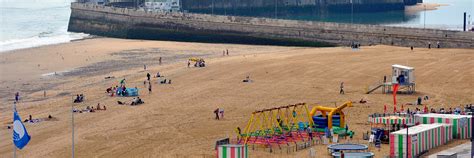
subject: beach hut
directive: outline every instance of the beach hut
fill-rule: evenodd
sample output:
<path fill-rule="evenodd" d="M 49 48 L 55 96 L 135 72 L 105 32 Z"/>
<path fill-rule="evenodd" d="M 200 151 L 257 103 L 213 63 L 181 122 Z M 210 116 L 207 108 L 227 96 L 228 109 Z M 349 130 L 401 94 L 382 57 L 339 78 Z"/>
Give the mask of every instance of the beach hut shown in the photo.
<path fill-rule="evenodd" d="M 411 124 L 415 124 L 415 117 L 412 117 L 412 115 L 404 114 L 372 114 L 374 115 L 369 115 L 369 117 L 368 122 L 373 125 L 380 124 L 390 126 L 394 124 L 396 125 L 398 124 L 402 125 Z"/>
<path fill-rule="evenodd" d="M 219 145 L 217 151 L 217 158 L 248 158 L 248 150 L 247 145 L 233 144 L 228 144 L 224 145 Z"/>
<path fill-rule="evenodd" d="M 454 127 L 452 133 L 454 138 L 459 139 L 466 139 L 471 137 L 471 132 L 472 134 L 471 128 L 472 124 L 471 120 L 472 116 L 470 115 L 464 115 L 446 114 L 442 114 L 431 113 L 427 114 L 416 114 L 415 117 L 417 122 L 423 124 L 442 123 L 446 124 L 450 124 Z"/>
<path fill-rule="evenodd" d="M 407 150 L 408 152 L 408 158 L 419 157 L 419 154 L 423 152 L 441 145 L 443 145 L 452 140 L 452 134 L 450 133 L 452 130 L 452 126 L 448 124 L 440 124 L 436 123 L 434 124 L 422 124 L 408 128 L 408 136 L 407 134 L 407 129 L 402 129 L 398 131 L 390 133 L 390 156 L 400 158 L 407 158 Z M 407 137 L 409 138 L 407 142 Z"/>

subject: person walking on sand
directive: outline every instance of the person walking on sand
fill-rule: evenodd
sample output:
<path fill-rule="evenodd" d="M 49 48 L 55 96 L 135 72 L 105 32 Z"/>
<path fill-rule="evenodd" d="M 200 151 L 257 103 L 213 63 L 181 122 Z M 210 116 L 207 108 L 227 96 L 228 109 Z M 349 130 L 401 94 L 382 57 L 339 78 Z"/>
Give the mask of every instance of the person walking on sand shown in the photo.
<path fill-rule="evenodd" d="M 218 108 L 214 110 L 215 115 L 215 119 L 218 120 L 219 120 L 219 108 Z"/>
<path fill-rule="evenodd" d="M 151 74 L 149 73 L 147 73 L 147 79 L 149 82 L 151 78 Z"/>
<path fill-rule="evenodd" d="M 226 51 L 226 55 L 229 56 L 229 52 L 227 48 Z"/>
<path fill-rule="evenodd" d="M 190 63 L 189 59 L 187 65 L 189 69 L 191 63 Z"/>
<path fill-rule="evenodd" d="M 159 65 L 163 64 L 162 63 L 162 57 L 159 57 Z"/>
<path fill-rule="evenodd" d="M 340 94 L 345 94 L 344 89 L 344 82 L 341 82 L 340 87 Z"/>
<path fill-rule="evenodd" d="M 428 48 L 431 49 L 431 42 L 428 42 Z"/>
<path fill-rule="evenodd" d="M 149 94 L 151 94 L 152 90 L 152 86 L 150 82 L 147 83 L 149 83 L 148 86 Z"/>
<path fill-rule="evenodd" d="M 19 102 L 20 97 L 19 92 L 16 92 L 15 97 L 15 102 Z"/>
<path fill-rule="evenodd" d="M 146 65 L 144 63 L 144 70 L 146 70 Z"/>

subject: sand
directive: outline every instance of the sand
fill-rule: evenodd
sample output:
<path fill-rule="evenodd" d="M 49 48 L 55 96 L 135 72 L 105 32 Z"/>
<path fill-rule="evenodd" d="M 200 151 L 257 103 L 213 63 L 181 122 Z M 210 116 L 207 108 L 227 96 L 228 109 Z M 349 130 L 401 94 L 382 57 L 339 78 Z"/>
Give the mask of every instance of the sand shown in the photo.
<path fill-rule="evenodd" d="M 418 3 L 418 4 L 410 6 L 405 6 L 405 12 L 409 14 L 415 14 L 419 12 L 425 11 L 436 10 L 440 7 L 444 6 L 448 6 L 448 4 L 444 4 L 430 3 Z"/>
<path fill-rule="evenodd" d="M 386 95 L 377 90 L 372 94 L 365 94 L 365 89 L 381 81 L 384 75 L 391 75 L 391 64 L 400 64 L 415 67 L 417 95 L 398 95 L 399 103 L 414 102 L 418 96 L 428 95 L 432 98 L 426 103 L 431 107 L 456 107 L 461 104 L 474 103 L 474 61 L 474 50 L 464 49 L 434 49 L 416 48 L 411 52 L 409 48 L 386 46 L 363 46 L 361 50 L 353 51 L 348 47 L 319 48 L 238 45 L 230 44 L 214 44 L 129 40 L 105 38 L 96 38 L 69 43 L 15 51 L 0 54 L 0 95 L 1 99 L 0 112 L 0 157 L 10 157 L 12 153 L 11 132 L 6 127 L 12 120 L 11 106 L 15 91 L 19 91 L 22 98 L 17 108 L 23 120 L 31 114 L 34 119 L 51 115 L 57 120 L 25 125 L 32 138 L 31 142 L 22 150 L 17 152 L 18 157 L 71 157 L 71 114 L 72 98 L 75 94 L 82 93 L 86 95 L 86 102 L 74 105 L 77 109 L 99 104 L 107 106 L 107 110 L 94 113 L 75 114 L 75 152 L 77 157 L 215 157 L 214 144 L 217 139 L 228 137 L 234 138 L 236 126 L 244 127 L 252 112 L 260 109 L 302 102 L 332 106 L 349 100 L 357 101 L 364 97 L 369 101 L 365 104 L 357 104 L 344 110 L 347 115 L 349 127 L 356 132 L 354 142 L 362 142 L 362 134 L 370 128 L 367 122 L 368 115 L 375 112 L 383 112 L 383 104 L 393 104 L 391 95 Z M 118 83 L 119 79 L 126 77 L 128 87 L 141 87 L 140 96 L 146 103 L 139 106 L 120 106 L 116 104 L 117 100 L 128 101 L 132 98 L 109 97 L 105 93 L 105 89 Z M 153 77 L 153 92 L 149 95 L 143 84 L 147 72 L 154 74 L 158 71 L 174 82 L 170 85 L 156 85 L 157 80 Z M 288 155 L 284 154 L 272 154 L 261 151 L 250 151 L 251 157 L 301 157 L 309 155 L 308 149 Z M 198 56 L 206 59 L 207 68 L 187 68 L 187 57 Z M 225 108 L 225 119 L 218 121 L 214 120 L 212 111 L 218 107 Z M 389 154 L 388 145 L 383 145 L 381 152 L 371 148 L 378 158 Z M 322 157 L 328 157 L 328 153 L 322 144 L 314 147 Z M 339 95 L 339 82 L 345 82 L 346 95 Z M 246 84 L 241 82 L 248 74 L 254 83 Z M 224 49 L 229 49 L 230 56 L 221 56 Z M 157 58 L 163 57 L 163 64 L 159 66 Z M 57 75 L 41 76 L 55 71 Z M 114 79 L 103 79 L 108 76 L 114 76 Z M 148 69 L 143 71 L 143 64 L 147 65 Z M 44 89 L 47 95 L 43 96 Z"/>

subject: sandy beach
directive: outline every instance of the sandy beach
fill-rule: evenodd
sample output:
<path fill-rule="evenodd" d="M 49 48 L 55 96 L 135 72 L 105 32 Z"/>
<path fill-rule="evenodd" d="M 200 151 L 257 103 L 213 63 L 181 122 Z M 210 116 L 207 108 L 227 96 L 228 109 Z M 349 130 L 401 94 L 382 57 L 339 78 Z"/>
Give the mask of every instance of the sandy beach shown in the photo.
<path fill-rule="evenodd" d="M 405 6 L 405 12 L 409 14 L 413 14 L 424 11 L 436 10 L 440 7 L 444 6 L 448 6 L 448 4 L 444 4 L 430 3 L 418 3 L 418 4 L 410 6 Z"/>
<path fill-rule="evenodd" d="M 94 113 L 75 113 L 75 153 L 77 157 L 215 157 L 214 145 L 217 139 L 229 137 L 236 138 L 235 130 L 237 126 L 243 128 L 253 111 L 268 108 L 303 102 L 313 105 L 317 104 L 331 106 L 341 104 L 346 101 L 358 101 L 362 98 L 368 100 L 366 104 L 355 103 L 353 107 L 344 109 L 349 127 L 356 133 L 353 141 L 364 143 L 362 136 L 370 127 L 366 120 L 369 114 L 383 112 L 383 105 L 393 105 L 392 96 L 376 91 L 371 94 L 365 94 L 367 87 L 372 86 L 391 74 L 391 65 L 398 64 L 415 67 L 416 85 L 417 93 L 413 95 L 397 95 L 400 103 L 414 102 L 418 96 L 428 95 L 431 99 L 425 103 L 431 108 L 450 107 L 454 108 L 474 101 L 474 49 L 443 49 L 411 48 L 387 46 L 365 46 L 355 51 L 347 47 L 318 48 L 243 45 L 229 44 L 215 44 L 97 38 L 68 43 L 0 53 L 0 113 L 0 157 L 12 157 L 11 130 L 6 128 L 12 122 L 12 106 L 15 92 L 20 92 L 21 98 L 17 108 L 22 120 L 31 115 L 35 118 L 44 118 L 51 114 L 55 120 L 24 124 L 32 138 L 29 144 L 22 150 L 17 151 L 18 157 L 71 157 L 71 106 L 78 108 L 100 104 L 108 107 L 106 111 L 101 110 Z M 109 87 L 117 85 L 124 77 L 127 82 L 127 87 L 138 87 L 145 104 L 134 106 L 117 105 L 117 101 L 129 101 L 133 98 L 111 97 L 104 92 Z M 308 157 L 309 150 L 304 150 L 289 154 L 279 154 L 250 150 L 250 157 Z M 159 85 L 157 78 L 152 78 L 153 91 L 150 95 L 143 83 L 146 79 L 147 72 L 153 75 L 159 72 L 168 79 L 172 79 L 173 84 Z M 200 57 L 205 59 L 207 66 L 203 68 L 186 67 L 188 57 Z M 222 120 L 214 120 L 213 110 L 219 107 L 224 108 L 226 117 Z M 389 154 L 389 145 L 383 144 L 381 151 L 371 148 L 378 158 Z M 318 145 L 314 147 L 321 157 L 329 157 L 325 145 Z M 85 95 L 85 102 L 73 105 L 72 98 L 81 93 Z M 339 83 L 345 82 L 346 95 L 339 95 Z M 451 145 L 435 149 L 439 150 L 461 144 L 466 141 L 456 141 Z M 246 76 L 250 76 L 252 83 L 241 83 Z M 223 56 L 222 51 L 227 49 L 230 56 Z M 164 60 L 160 66 L 158 61 L 160 57 Z M 405 108 L 416 109 L 414 105 Z M 104 79 L 109 76 L 115 77 L 110 79 Z M 145 71 L 143 65 L 148 66 Z"/>

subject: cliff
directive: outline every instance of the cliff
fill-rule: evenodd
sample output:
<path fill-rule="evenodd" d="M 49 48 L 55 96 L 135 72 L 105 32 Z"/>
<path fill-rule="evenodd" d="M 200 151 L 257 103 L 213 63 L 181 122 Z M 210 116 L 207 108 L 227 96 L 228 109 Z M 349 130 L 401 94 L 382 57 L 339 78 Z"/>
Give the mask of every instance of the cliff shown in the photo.
<path fill-rule="evenodd" d="M 386 26 L 332 23 L 304 21 L 228 16 L 222 16 L 202 14 L 162 13 L 140 11 L 123 8 L 116 8 L 85 4 L 74 3 L 71 5 L 72 11 L 68 30 L 74 32 L 83 32 L 96 35 L 124 38 L 151 39 L 185 41 L 216 42 L 246 43 L 257 44 L 301 45 L 320 45 L 320 42 L 341 45 L 349 45 L 352 41 L 356 41 L 364 45 L 377 44 L 404 46 L 427 47 L 428 42 L 434 44 L 439 41 L 442 47 L 474 48 L 474 32 L 465 32 L 441 30 L 392 27 Z"/>

